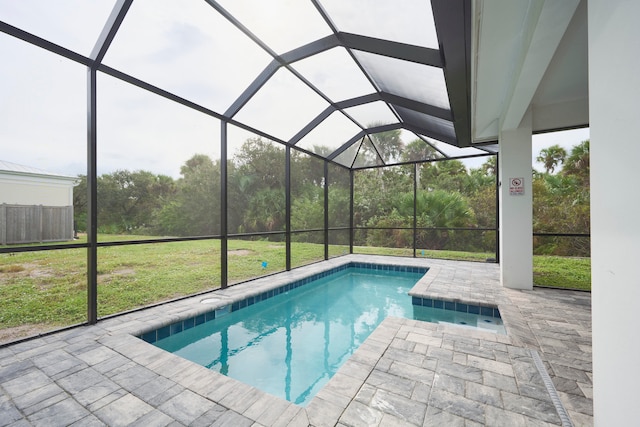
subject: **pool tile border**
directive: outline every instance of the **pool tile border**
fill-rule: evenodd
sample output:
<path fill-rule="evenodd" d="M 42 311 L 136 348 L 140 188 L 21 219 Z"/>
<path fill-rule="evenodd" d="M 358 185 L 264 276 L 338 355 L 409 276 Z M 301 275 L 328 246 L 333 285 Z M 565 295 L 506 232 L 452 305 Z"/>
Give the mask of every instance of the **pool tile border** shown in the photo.
<path fill-rule="evenodd" d="M 501 319 L 501 315 L 497 306 L 493 305 L 477 305 L 459 301 L 455 301 L 435 298 L 412 296 L 412 304 L 414 305 L 447 310 L 479 315 Z"/>
<path fill-rule="evenodd" d="M 228 313 L 237 311 L 257 303 L 308 284 L 314 281 L 348 269 L 355 269 L 385 271 L 391 271 L 409 273 L 425 274 L 429 271 L 429 267 L 369 263 L 353 261 L 325 270 L 274 288 L 218 307 L 201 314 L 191 317 L 136 335 L 139 338 L 151 344 L 168 337 L 207 322 L 212 321 Z M 441 299 L 412 296 L 412 304 L 415 305 L 481 315 L 489 317 L 501 318 L 497 306 L 481 306 L 455 301 Z"/>
<path fill-rule="evenodd" d="M 411 273 L 426 274 L 429 268 L 421 267 L 357 262 L 353 261 L 308 276 L 257 294 L 230 303 L 196 316 L 174 322 L 165 326 L 136 335 L 139 338 L 151 344 L 157 341 L 204 323 L 214 320 L 224 314 L 236 311 L 305 285 L 317 280 L 350 268 L 370 270 L 387 271 L 393 271 Z"/>

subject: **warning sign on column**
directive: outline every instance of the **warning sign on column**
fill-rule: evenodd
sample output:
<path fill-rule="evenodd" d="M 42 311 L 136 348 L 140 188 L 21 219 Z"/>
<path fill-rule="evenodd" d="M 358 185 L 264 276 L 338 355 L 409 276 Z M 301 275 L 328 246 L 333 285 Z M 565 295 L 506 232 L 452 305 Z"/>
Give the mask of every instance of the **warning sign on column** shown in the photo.
<path fill-rule="evenodd" d="M 509 194 L 512 195 L 524 195 L 524 179 L 522 178 L 510 178 L 509 181 Z"/>

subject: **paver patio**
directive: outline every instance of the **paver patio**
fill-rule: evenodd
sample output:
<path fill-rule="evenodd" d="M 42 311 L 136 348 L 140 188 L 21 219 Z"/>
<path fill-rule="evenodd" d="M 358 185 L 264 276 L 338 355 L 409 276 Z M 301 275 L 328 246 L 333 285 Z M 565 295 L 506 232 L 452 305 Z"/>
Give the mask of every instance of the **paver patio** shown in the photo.
<path fill-rule="evenodd" d="M 423 259 L 351 255 L 238 285 L 209 295 L 194 297 L 104 320 L 95 325 L 80 327 L 0 348 L 0 426 L 118 425 L 285 426 L 497 426 L 592 425 L 592 385 L 590 293 L 537 288 L 532 291 L 509 290 L 499 286 L 499 266 L 491 264 Z M 420 296 L 498 304 L 507 329 L 507 335 L 399 318 L 387 318 L 306 407 L 300 407 L 154 347 L 132 335 L 212 309 L 200 301 L 212 295 L 226 302 L 351 261 L 431 267 L 412 292 Z"/>

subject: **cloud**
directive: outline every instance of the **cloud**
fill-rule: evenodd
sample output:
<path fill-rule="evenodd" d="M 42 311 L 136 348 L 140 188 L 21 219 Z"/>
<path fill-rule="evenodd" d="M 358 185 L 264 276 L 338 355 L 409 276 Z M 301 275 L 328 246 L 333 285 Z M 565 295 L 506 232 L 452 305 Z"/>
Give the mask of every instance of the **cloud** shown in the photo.
<path fill-rule="evenodd" d="M 203 1 L 167 2 L 136 2 L 132 6 L 106 56 L 104 62 L 108 65 L 211 109 L 222 114 L 267 65 L 272 59 L 252 41 Z"/>
<path fill-rule="evenodd" d="M 22 29 L 86 56 L 91 52 L 113 7 L 113 1 L 95 0 L 66 0 L 62 1 L 40 1 L 36 5 L 29 1 L 5 1 L 0 3 L 0 20 Z"/>
<path fill-rule="evenodd" d="M 268 46 L 278 54 L 281 54 L 318 39 L 331 34 L 330 28 L 321 17 L 310 1 L 291 0 L 268 1 L 244 0 L 219 0 L 218 2 L 228 11 L 232 13 L 239 21 L 257 36 L 261 38 Z"/>
<path fill-rule="evenodd" d="M 135 2 L 105 59 L 108 64 L 222 113 L 266 65 L 271 59 L 250 40 L 203 2 L 160 3 L 140 0 Z M 86 173 L 87 118 L 86 68 L 6 35 L 0 33 L 0 48 L 5 58 L 13 58 L 0 67 L 0 146 L 3 159 L 56 172 L 74 175 Z M 195 153 L 204 153 L 216 158 L 220 152 L 220 125 L 217 120 L 107 76 L 99 73 L 98 84 L 98 172 L 105 173 L 118 169 L 143 169 L 176 177 L 181 165 Z M 23 7 L 6 8 L 0 9 L 0 18 L 71 48 L 75 46 L 76 26 L 64 33 L 58 28 L 66 28 L 53 19 L 47 29 L 45 17 L 39 22 L 29 22 Z M 64 13 L 66 23 L 84 20 L 86 8 L 59 10 L 52 8 L 43 16 L 54 19 Z M 91 41 L 83 48 L 89 51 L 95 42 Z M 257 54 L 250 55 L 248 49 L 257 49 Z"/>
<path fill-rule="evenodd" d="M 5 61 L 0 69 L 0 156 L 4 160 L 65 174 L 75 174 L 83 171 L 78 169 L 78 164 L 86 164 L 86 71 L 84 67 L 8 36 L 0 34 L 0 50 L 4 58 L 12 58 Z"/>
<path fill-rule="evenodd" d="M 205 154 L 215 159 L 220 157 L 220 125 L 218 120 L 105 75 L 99 77 L 98 118 L 98 173 L 107 173 L 115 169 L 148 170 L 158 174 L 163 174 L 178 177 L 181 165 L 195 154 Z"/>

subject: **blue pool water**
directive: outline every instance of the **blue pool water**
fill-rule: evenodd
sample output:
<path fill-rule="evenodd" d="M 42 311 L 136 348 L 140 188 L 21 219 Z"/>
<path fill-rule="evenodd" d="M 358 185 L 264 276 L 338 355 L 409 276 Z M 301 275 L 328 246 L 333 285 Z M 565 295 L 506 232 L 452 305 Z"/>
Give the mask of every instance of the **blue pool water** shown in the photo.
<path fill-rule="evenodd" d="M 424 273 L 371 270 L 352 268 L 343 270 L 237 310 L 226 312 L 218 310 L 215 320 L 188 328 L 180 326 L 180 332 L 162 338 L 158 332 L 154 345 L 262 390 L 300 405 L 305 406 L 387 315 L 431 321 L 446 321 L 495 329 L 500 319 L 413 304 L 407 293 Z"/>

